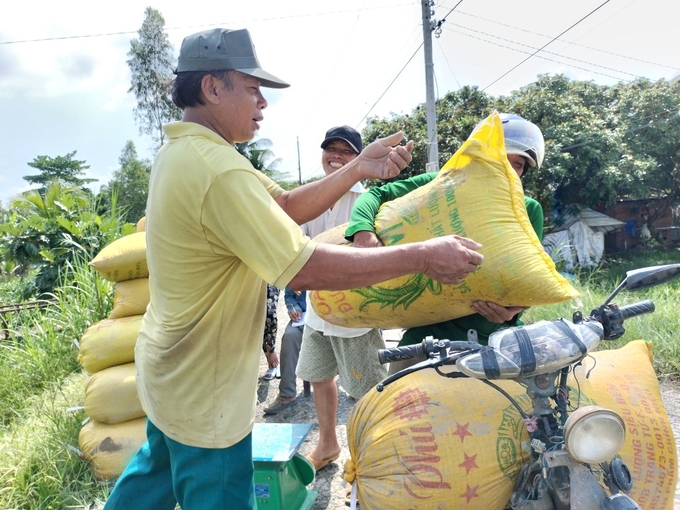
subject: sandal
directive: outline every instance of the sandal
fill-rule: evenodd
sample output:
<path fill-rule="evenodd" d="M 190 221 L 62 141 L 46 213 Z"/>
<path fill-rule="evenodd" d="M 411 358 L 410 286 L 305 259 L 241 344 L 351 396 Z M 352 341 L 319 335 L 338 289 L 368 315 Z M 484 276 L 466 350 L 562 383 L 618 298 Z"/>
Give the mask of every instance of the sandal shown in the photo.
<path fill-rule="evenodd" d="M 326 458 L 322 460 L 317 460 L 311 457 L 311 455 L 307 455 L 306 457 L 314 467 L 317 472 L 339 458 L 340 453 L 336 454 L 336 455 Z"/>

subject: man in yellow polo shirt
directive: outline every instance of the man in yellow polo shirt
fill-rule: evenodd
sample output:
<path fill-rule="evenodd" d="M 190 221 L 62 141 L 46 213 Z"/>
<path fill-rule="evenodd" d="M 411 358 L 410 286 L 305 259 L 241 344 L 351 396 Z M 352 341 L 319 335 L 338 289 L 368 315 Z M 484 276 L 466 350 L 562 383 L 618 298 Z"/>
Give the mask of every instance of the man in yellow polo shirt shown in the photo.
<path fill-rule="evenodd" d="M 302 234 L 299 226 L 324 212 L 360 179 L 396 176 L 411 159 L 412 142 L 400 147 L 402 132 L 372 143 L 353 161 L 324 179 L 288 192 L 252 167 L 232 146 L 253 138 L 267 104 L 259 87 L 285 88 L 289 85 L 260 68 L 248 30 L 213 29 L 186 37 L 181 46 L 172 99 L 183 111 L 182 121 L 164 126 L 169 140 L 158 153 L 151 173 L 146 230 L 151 299 L 135 349 L 139 397 L 148 416 L 147 439 L 118 481 L 105 507 L 109 510 L 174 510 L 176 502 L 185 510 L 249 510 L 255 507 L 251 437 L 254 419 L 261 340 L 265 318 L 266 282 L 281 288 L 337 290 L 365 286 L 409 273 L 423 273 L 443 283 L 459 283 L 483 261 L 479 243 L 455 236 L 380 250 L 366 250 L 317 244 Z"/>

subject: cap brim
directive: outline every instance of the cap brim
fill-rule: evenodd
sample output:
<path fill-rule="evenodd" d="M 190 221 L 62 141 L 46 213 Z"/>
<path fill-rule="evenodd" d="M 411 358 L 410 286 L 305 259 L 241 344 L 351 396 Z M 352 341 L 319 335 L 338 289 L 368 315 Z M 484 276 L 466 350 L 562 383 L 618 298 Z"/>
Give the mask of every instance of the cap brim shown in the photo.
<path fill-rule="evenodd" d="M 235 69 L 238 71 L 245 74 L 258 78 L 261 82 L 261 86 L 271 88 L 285 88 L 290 87 L 290 84 L 259 68 L 252 69 Z"/>
<path fill-rule="evenodd" d="M 322 143 L 320 148 L 325 149 L 327 145 L 331 142 L 336 140 L 340 140 L 345 142 L 358 154 L 361 152 L 351 141 L 346 138 L 345 138 L 339 136 L 335 137 L 332 137 L 326 138 Z"/>

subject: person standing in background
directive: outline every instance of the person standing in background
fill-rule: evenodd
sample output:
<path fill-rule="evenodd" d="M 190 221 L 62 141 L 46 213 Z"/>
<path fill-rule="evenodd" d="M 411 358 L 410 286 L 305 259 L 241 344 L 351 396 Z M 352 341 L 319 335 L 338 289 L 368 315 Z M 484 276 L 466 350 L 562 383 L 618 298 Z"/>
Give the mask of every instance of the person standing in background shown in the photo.
<path fill-rule="evenodd" d="M 308 302 L 306 319 L 297 373 L 303 380 L 311 381 L 319 426 L 319 442 L 308 456 L 317 471 L 337 459 L 341 450 L 336 433 L 338 394 L 335 377 L 339 376 L 340 384 L 348 394 L 356 400 L 360 398 L 387 375 L 387 369 L 378 362 L 377 350 L 385 347 L 381 330 L 368 328 L 348 328 L 334 325 L 321 319 Z M 322 166 L 326 175 L 330 175 L 359 156 L 363 148 L 362 135 L 349 126 L 337 126 L 328 130 L 322 144 Z M 319 217 L 301 226 L 306 234 L 313 238 L 325 231 L 347 222 L 355 202 L 366 190 L 361 183 L 357 183 L 328 210 Z"/>
<path fill-rule="evenodd" d="M 274 401 L 264 409 L 264 414 L 276 414 L 294 404 L 297 399 L 296 369 L 299 357 L 305 320 L 306 304 L 306 291 L 294 291 L 287 287 L 284 291 L 284 297 L 290 321 L 287 325 L 281 340 L 280 359 L 279 367 L 280 373 L 279 393 Z"/>

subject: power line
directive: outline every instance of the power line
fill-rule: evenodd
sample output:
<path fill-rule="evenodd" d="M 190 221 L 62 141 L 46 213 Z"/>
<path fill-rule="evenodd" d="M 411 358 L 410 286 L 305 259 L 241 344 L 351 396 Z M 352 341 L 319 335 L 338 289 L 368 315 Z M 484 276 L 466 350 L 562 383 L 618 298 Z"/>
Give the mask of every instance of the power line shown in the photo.
<path fill-rule="evenodd" d="M 640 76 L 624 71 L 604 66 L 558 53 L 547 51 L 542 52 L 544 53 L 554 55 L 561 58 L 578 62 L 603 69 L 631 76 L 634 78 L 640 78 Z M 453 26 L 465 30 L 504 41 L 509 43 L 528 48 L 532 50 L 537 50 L 533 46 L 518 42 L 513 40 L 502 38 L 498 36 L 459 25 L 455 24 L 448 26 Z M 498 43 L 479 37 L 474 36 L 448 28 L 447 29 L 461 35 L 469 37 L 515 51 L 527 54 L 530 53 L 525 51 Z M 589 69 L 576 66 L 563 62 L 537 55 L 537 58 L 561 64 L 565 64 L 575 68 L 592 72 L 616 79 L 620 78 L 602 73 L 598 73 Z"/>
<path fill-rule="evenodd" d="M 449 62 L 445 52 L 441 44 L 442 43 L 438 41 L 439 46 L 445 61 L 453 77 L 457 84 L 459 89 L 462 88 L 462 87 L 455 74 Z"/>
<path fill-rule="evenodd" d="M 361 124 L 389 90 L 399 77 L 411 61 L 420 50 L 424 43 L 421 42 L 414 52 L 387 87 L 359 121 L 354 125 L 355 129 L 358 129 Z M 318 171 L 320 167 L 319 166 L 309 175 L 314 175 Z"/>
<path fill-rule="evenodd" d="M 598 10 L 611 1 L 612 0 L 606 0 L 592 11 L 575 23 L 561 33 L 557 36 L 552 39 L 540 48 L 526 58 L 510 69 L 488 85 L 480 90 L 484 91 L 497 82 L 503 78 L 530 59 L 546 47 L 555 41 L 560 37 L 566 33 L 586 19 Z"/>
<path fill-rule="evenodd" d="M 362 118 L 356 125 L 357 128 L 366 118 L 384 96 L 399 77 L 404 70 L 415 56 L 423 45 L 425 43 L 421 43 L 415 51 L 401 69 L 395 77 L 390 83 L 385 90 Z"/>
<path fill-rule="evenodd" d="M 234 25 L 236 23 L 249 23 L 278 21 L 288 19 L 332 15 L 372 10 L 387 9 L 394 9 L 395 7 L 412 6 L 412 1 L 400 4 L 396 4 L 341 10 L 291 15 L 267 18 L 222 22 L 194 25 L 184 26 L 166 27 L 165 31 L 183 30 L 193 28 L 201 28 Z M 30 39 L 7 41 L 0 41 L 0 45 L 6 45 L 56 41 L 74 39 L 105 37 L 120 35 L 125 35 L 136 34 L 139 30 L 130 30 L 128 31 L 88 34 L 56 37 Z"/>
<path fill-rule="evenodd" d="M 582 70 L 617 80 L 621 81 L 621 78 L 590 69 L 589 69 L 572 64 L 553 59 L 539 55 L 535 57 L 547 61 L 556 63 L 562 65 L 567 65 L 572 68 Z M 463 36 L 475 39 L 503 48 L 520 53 L 531 55 L 532 53 L 515 48 L 482 38 L 471 34 L 467 34 L 459 32 L 454 32 Z"/>
<path fill-rule="evenodd" d="M 666 65 L 617 53 L 593 47 L 559 39 L 562 42 L 590 50 L 596 51 L 614 56 L 648 64 L 675 70 L 680 70 L 680 68 Z M 455 11 L 459 14 L 479 19 L 484 21 L 502 26 L 516 30 L 546 38 L 550 38 L 550 36 L 511 25 L 461 11 Z"/>
<path fill-rule="evenodd" d="M 445 22 L 447 17 L 461 4 L 463 0 L 459 0 L 454 7 L 450 9 L 448 13 L 437 23 L 437 28 L 440 28 L 443 23 Z"/>

